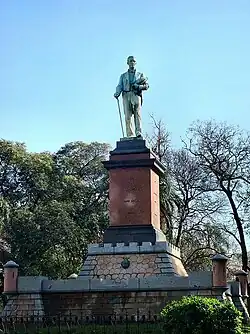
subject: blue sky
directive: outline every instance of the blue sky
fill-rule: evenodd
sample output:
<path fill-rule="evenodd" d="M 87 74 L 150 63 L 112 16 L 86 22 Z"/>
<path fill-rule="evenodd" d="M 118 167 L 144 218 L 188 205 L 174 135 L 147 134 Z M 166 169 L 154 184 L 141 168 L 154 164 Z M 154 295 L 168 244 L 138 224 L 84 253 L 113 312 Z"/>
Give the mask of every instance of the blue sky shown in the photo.
<path fill-rule="evenodd" d="M 226 120 L 231 123 L 237 124 L 250 131 L 250 0 L 139 0 L 135 1 L 93 0 L 45 0 L 41 1 L 27 0 L 2 0 L 0 7 L 0 138 L 25 142 L 30 151 L 55 151 L 64 144 L 75 140 L 108 142 L 113 145 L 121 136 L 117 107 L 113 95 L 120 73 L 126 71 L 126 59 L 128 55 L 135 55 L 138 63 L 137 69 L 143 71 L 149 78 L 150 89 L 144 94 L 143 121 L 144 131 L 150 131 L 151 125 L 149 114 L 153 113 L 156 118 L 162 118 L 172 135 L 173 145 L 178 147 L 189 125 L 197 119 L 207 119 Z"/>

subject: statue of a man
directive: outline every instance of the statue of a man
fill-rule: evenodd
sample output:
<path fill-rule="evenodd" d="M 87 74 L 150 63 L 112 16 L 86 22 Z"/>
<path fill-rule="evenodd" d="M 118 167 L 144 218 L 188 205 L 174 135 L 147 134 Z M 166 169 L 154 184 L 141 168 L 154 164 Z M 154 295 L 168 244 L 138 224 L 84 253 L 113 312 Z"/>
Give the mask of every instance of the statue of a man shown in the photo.
<path fill-rule="evenodd" d="M 147 78 L 141 73 L 136 71 L 135 67 L 136 63 L 135 57 L 129 56 L 127 59 L 127 63 L 129 67 L 128 71 L 122 74 L 115 92 L 114 97 L 118 99 L 121 93 L 122 93 L 126 127 L 126 133 L 127 137 L 134 137 L 135 135 L 139 138 L 142 137 L 141 130 L 141 116 L 142 94 L 142 90 L 146 90 L 150 87 L 147 82 Z M 132 117 L 134 114 L 135 134 L 132 126 Z"/>

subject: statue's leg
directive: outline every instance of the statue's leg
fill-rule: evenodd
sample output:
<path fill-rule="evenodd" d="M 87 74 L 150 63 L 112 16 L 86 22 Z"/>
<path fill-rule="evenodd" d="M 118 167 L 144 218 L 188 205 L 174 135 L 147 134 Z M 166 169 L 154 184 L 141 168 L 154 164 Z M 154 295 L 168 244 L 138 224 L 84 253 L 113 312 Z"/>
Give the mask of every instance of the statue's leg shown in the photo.
<path fill-rule="evenodd" d="M 135 132 L 136 136 L 141 136 L 141 97 L 137 95 L 135 95 L 133 100 L 134 102 L 134 114 L 135 128 Z"/>
<path fill-rule="evenodd" d="M 134 132 L 132 126 L 132 107 L 130 95 L 129 93 L 125 93 L 123 96 L 123 104 L 125 117 L 126 131 L 126 136 L 128 137 L 132 137 L 134 136 Z"/>

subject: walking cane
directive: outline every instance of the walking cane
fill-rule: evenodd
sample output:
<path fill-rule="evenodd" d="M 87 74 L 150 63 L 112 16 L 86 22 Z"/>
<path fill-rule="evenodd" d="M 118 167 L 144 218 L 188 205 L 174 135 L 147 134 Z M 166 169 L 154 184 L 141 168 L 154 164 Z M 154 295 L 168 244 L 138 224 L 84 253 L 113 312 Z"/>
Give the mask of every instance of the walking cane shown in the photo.
<path fill-rule="evenodd" d="M 119 113 L 121 126 L 122 131 L 122 135 L 124 139 L 124 132 L 122 120 L 121 111 L 120 107 L 119 98 L 117 98 L 118 109 Z"/>

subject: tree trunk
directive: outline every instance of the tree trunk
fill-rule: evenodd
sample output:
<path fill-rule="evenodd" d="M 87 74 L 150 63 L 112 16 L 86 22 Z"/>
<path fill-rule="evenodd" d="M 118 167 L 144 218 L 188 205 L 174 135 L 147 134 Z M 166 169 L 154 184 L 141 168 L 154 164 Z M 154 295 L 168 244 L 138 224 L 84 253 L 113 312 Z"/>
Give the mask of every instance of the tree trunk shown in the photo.
<path fill-rule="evenodd" d="M 239 234 L 241 250 L 242 256 L 241 254 L 242 260 L 242 269 L 245 271 L 249 270 L 248 269 L 248 257 L 245 239 L 244 233 L 240 217 L 239 217 L 237 209 L 231 192 L 226 191 L 226 194 L 229 200 L 233 213 L 234 217 L 237 227 Z"/>
<path fill-rule="evenodd" d="M 183 219 L 183 215 L 182 215 L 178 225 L 178 230 L 176 239 L 175 244 L 176 247 L 180 247 L 181 238 L 182 234 L 183 227 L 183 223 L 185 219 L 184 217 Z"/>

